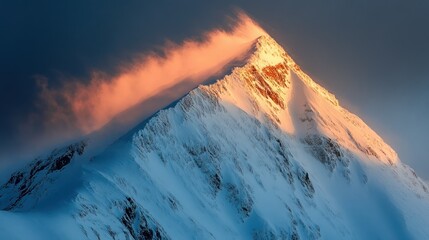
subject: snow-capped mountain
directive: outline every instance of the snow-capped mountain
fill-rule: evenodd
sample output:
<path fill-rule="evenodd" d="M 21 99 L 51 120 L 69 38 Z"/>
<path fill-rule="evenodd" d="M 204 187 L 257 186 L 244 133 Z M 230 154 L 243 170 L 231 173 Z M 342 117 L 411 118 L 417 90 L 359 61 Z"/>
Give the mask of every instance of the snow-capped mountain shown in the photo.
<path fill-rule="evenodd" d="M 146 120 L 109 146 L 101 153 L 87 152 L 92 140 L 83 141 L 55 151 L 50 155 L 39 158 L 11 176 L 0 188 L 0 239 L 327 239 L 429 239 L 429 187 L 407 166 L 402 163 L 393 149 L 388 145 L 358 117 L 340 106 L 335 96 L 313 81 L 270 36 L 264 35 L 255 40 L 251 56 L 242 66 L 234 68 L 230 74 L 210 85 L 198 87 L 179 100 Z"/>

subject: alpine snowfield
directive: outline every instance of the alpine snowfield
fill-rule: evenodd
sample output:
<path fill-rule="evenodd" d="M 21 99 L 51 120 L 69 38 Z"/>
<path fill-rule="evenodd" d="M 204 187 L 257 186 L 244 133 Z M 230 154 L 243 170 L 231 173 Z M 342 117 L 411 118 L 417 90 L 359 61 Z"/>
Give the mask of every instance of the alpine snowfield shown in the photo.
<path fill-rule="evenodd" d="M 313 81 L 269 35 L 263 35 L 256 39 L 251 49 L 253 53 L 242 66 L 234 68 L 230 74 L 210 85 L 198 87 L 179 100 L 142 122 L 100 153 L 89 151 L 94 140 L 89 139 L 55 151 L 50 155 L 38 158 L 10 178 L 0 189 L 0 239 L 295 239 L 429 239 L 429 199 L 428 186 L 407 166 L 402 163 L 393 149 L 388 145 L 358 117 L 340 106 L 335 96 Z"/>

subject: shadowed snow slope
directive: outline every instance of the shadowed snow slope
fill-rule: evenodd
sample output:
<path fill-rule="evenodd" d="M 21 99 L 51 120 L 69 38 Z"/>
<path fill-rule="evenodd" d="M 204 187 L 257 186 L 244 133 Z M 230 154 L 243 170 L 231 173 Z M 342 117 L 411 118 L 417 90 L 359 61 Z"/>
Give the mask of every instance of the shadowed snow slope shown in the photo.
<path fill-rule="evenodd" d="M 264 35 L 257 39 L 254 52 L 243 66 L 234 68 L 231 74 L 208 86 L 199 86 L 176 103 L 154 115 L 126 134 L 100 154 L 94 156 L 85 152 L 86 143 L 59 150 L 16 173 L 0 188 L 0 205 L 4 210 L 0 215 L 0 237 L 15 239 L 43 239 L 50 238 L 73 239 L 319 239 L 429 239 L 429 196 L 427 186 L 409 167 L 401 163 L 393 149 L 389 146 L 359 118 L 340 106 L 335 96 L 311 80 L 273 39 Z"/>

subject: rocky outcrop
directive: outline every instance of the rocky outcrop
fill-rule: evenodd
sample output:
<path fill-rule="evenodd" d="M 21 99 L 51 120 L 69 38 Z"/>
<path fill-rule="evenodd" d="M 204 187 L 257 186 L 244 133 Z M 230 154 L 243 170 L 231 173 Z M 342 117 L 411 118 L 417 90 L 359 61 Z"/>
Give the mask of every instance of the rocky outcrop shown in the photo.
<path fill-rule="evenodd" d="M 64 171 L 70 163 L 75 157 L 83 154 L 86 146 L 86 142 L 78 142 L 80 143 L 73 144 L 65 148 L 53 151 L 50 155 L 45 158 L 39 158 L 29 164 L 21 170 L 13 173 L 9 180 L 0 188 L 0 208 L 4 210 L 13 210 L 17 208 L 25 207 L 27 208 L 32 206 L 29 202 L 29 206 L 25 206 L 26 199 L 29 199 L 34 202 L 38 198 L 43 197 L 42 193 L 50 187 L 51 182 L 55 180 L 55 178 L 60 177 L 60 172 Z M 34 192 L 36 196 L 32 196 Z"/>

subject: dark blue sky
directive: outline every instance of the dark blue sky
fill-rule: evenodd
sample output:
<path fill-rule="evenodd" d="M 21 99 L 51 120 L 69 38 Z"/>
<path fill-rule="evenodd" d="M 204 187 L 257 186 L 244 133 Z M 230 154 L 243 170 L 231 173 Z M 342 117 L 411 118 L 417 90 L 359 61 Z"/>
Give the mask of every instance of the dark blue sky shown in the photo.
<path fill-rule="evenodd" d="M 163 45 L 167 39 L 178 42 L 190 37 L 199 36 L 202 32 L 213 28 L 227 26 L 227 16 L 232 17 L 237 8 L 243 9 L 258 22 L 280 43 L 286 48 L 307 73 L 337 96 L 343 105 L 359 115 L 389 143 L 395 148 L 404 162 L 410 164 L 424 178 L 429 179 L 429 153 L 424 149 L 427 145 L 429 110 L 429 3 L 423 0 L 401 1 L 397 0 L 361 1 L 285 1 L 130 1 L 124 2 L 111 0 L 103 1 L 88 0 L 64 1 L 6 1 L 0 0 L 0 161 L 29 146 L 35 137 L 47 130 L 33 118 L 31 133 L 22 131 L 22 125 L 28 125 L 29 116 L 36 116 L 44 111 L 37 104 L 38 89 L 35 76 L 45 75 L 51 87 L 59 86 L 64 79 L 77 79 L 88 82 L 90 70 L 97 69 L 113 74 L 118 70 L 116 66 L 130 61 L 138 55 Z M 67 131 L 61 128 L 56 131 Z"/>

